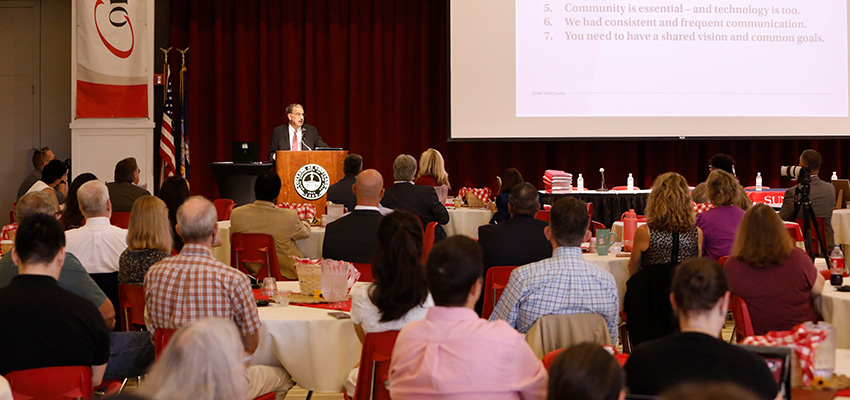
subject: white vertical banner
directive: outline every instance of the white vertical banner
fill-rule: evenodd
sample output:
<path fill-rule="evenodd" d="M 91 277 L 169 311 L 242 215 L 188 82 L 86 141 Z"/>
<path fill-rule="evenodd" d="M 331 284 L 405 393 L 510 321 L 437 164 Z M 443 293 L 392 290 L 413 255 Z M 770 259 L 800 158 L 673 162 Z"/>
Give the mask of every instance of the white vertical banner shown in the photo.
<path fill-rule="evenodd" d="M 148 84 L 152 77 L 153 58 L 151 36 L 148 31 L 154 28 L 148 25 L 148 15 L 151 0 L 76 0 L 76 30 L 75 41 L 76 95 L 75 118 L 149 118 L 148 98 L 149 94 Z"/>

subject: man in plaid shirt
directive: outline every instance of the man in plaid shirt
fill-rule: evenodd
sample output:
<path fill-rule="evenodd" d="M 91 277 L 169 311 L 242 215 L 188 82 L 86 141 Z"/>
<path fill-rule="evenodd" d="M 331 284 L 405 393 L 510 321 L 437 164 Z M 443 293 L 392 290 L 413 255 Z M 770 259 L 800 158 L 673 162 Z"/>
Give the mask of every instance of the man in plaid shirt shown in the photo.
<path fill-rule="evenodd" d="M 232 320 L 240 330 L 245 351 L 250 355 L 258 348 L 259 332 L 261 325 L 248 277 L 244 274 L 216 260 L 213 256 L 211 247 L 217 240 L 217 218 L 216 209 L 210 201 L 200 196 L 192 196 L 177 211 L 177 230 L 185 244 L 179 255 L 168 258 L 152 266 L 145 276 L 145 298 L 149 322 L 148 327 L 153 329 L 164 328 L 176 329 L 197 319 L 208 317 L 219 317 Z M 251 384 L 252 392 L 249 399 L 274 390 L 278 399 L 283 399 L 293 384 L 291 377 L 283 368 L 266 366 L 250 366 L 247 377 Z"/>
<path fill-rule="evenodd" d="M 583 201 L 568 196 L 553 203 L 550 214 L 550 225 L 543 231 L 554 247 L 553 257 L 515 268 L 490 320 L 503 319 L 521 333 L 526 333 L 539 317 L 554 314 L 597 313 L 605 318 L 613 345 L 617 343 L 619 301 L 617 287 L 613 277 L 610 273 L 583 259 L 580 243 L 589 237 L 588 225 L 589 221 L 586 205 Z"/>

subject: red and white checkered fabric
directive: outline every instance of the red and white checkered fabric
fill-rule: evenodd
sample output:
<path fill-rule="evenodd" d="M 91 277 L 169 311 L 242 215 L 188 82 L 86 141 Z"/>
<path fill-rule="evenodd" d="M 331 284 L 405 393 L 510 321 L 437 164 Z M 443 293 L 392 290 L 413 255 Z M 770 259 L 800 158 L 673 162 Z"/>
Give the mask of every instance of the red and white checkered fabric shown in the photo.
<path fill-rule="evenodd" d="M 298 213 L 299 219 L 309 221 L 313 221 L 316 215 L 317 211 L 315 206 L 311 204 L 307 203 L 281 203 L 276 205 L 277 208 L 286 208 L 294 210 Z"/>
<path fill-rule="evenodd" d="M 464 187 L 459 190 L 458 194 L 460 197 L 465 198 L 467 193 L 471 192 L 483 202 L 488 202 L 490 198 L 491 194 L 491 189 L 486 187 L 484 188 L 474 188 Z"/>
<path fill-rule="evenodd" d="M 808 330 L 802 323 L 787 331 L 771 331 L 762 336 L 752 336 L 745 339 L 742 344 L 773 347 L 778 346 L 787 346 L 792 348 L 797 355 L 800 363 L 803 384 L 807 387 L 811 386 L 814 375 L 814 345 L 825 340 L 826 336 L 826 332 L 822 330 Z"/>
<path fill-rule="evenodd" d="M 2 233 L 0 233 L 0 240 L 11 240 L 10 234 L 17 231 L 18 227 L 18 223 L 12 223 L 14 224 L 5 225 L 2 229 Z"/>
<path fill-rule="evenodd" d="M 693 207 L 696 214 L 699 214 L 709 210 L 713 208 L 713 204 L 709 203 L 693 203 Z"/>

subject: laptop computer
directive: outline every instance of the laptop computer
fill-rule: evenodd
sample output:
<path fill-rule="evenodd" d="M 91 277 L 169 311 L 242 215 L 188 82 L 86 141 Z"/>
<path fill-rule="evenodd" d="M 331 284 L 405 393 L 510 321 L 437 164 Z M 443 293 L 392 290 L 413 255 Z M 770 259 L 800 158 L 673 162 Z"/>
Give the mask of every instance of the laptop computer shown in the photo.
<path fill-rule="evenodd" d="M 252 142 L 232 141 L 232 158 L 234 163 L 255 163 L 259 162 L 259 147 L 258 142 Z"/>
<path fill-rule="evenodd" d="M 783 398 L 787 400 L 791 400 L 791 348 L 787 347 L 774 347 L 747 345 L 738 345 L 738 346 L 755 354 L 763 358 L 776 381 Z"/>

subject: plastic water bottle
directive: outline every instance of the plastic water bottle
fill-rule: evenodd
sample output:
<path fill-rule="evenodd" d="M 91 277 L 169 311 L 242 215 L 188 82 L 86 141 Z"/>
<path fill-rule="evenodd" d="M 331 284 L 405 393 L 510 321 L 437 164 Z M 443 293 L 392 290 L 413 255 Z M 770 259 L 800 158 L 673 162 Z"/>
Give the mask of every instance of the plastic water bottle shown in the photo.
<path fill-rule="evenodd" d="M 636 214 L 633 208 L 628 210 L 630 211 L 624 213 L 622 217 L 623 225 L 623 240 L 625 251 L 629 252 L 632 250 L 634 237 L 637 226 L 637 221 Z"/>
<path fill-rule="evenodd" d="M 634 188 L 634 180 L 631 172 L 628 174 L 627 183 L 627 190 L 633 190 Z"/>
<path fill-rule="evenodd" d="M 756 191 L 762 191 L 763 187 L 763 183 L 762 178 L 760 172 L 757 172 L 757 176 L 755 179 L 755 185 Z"/>
<path fill-rule="evenodd" d="M 577 190 L 580 191 L 584 191 L 584 181 L 583 177 L 581 173 L 579 173 L 577 180 Z"/>
<path fill-rule="evenodd" d="M 836 245 L 834 249 L 830 255 L 830 283 L 834 286 L 840 286 L 843 284 L 844 262 L 844 255 L 839 245 Z"/>
<path fill-rule="evenodd" d="M 834 170 L 831 177 L 831 181 L 835 181 L 838 180 L 837 172 L 835 171 Z"/>

